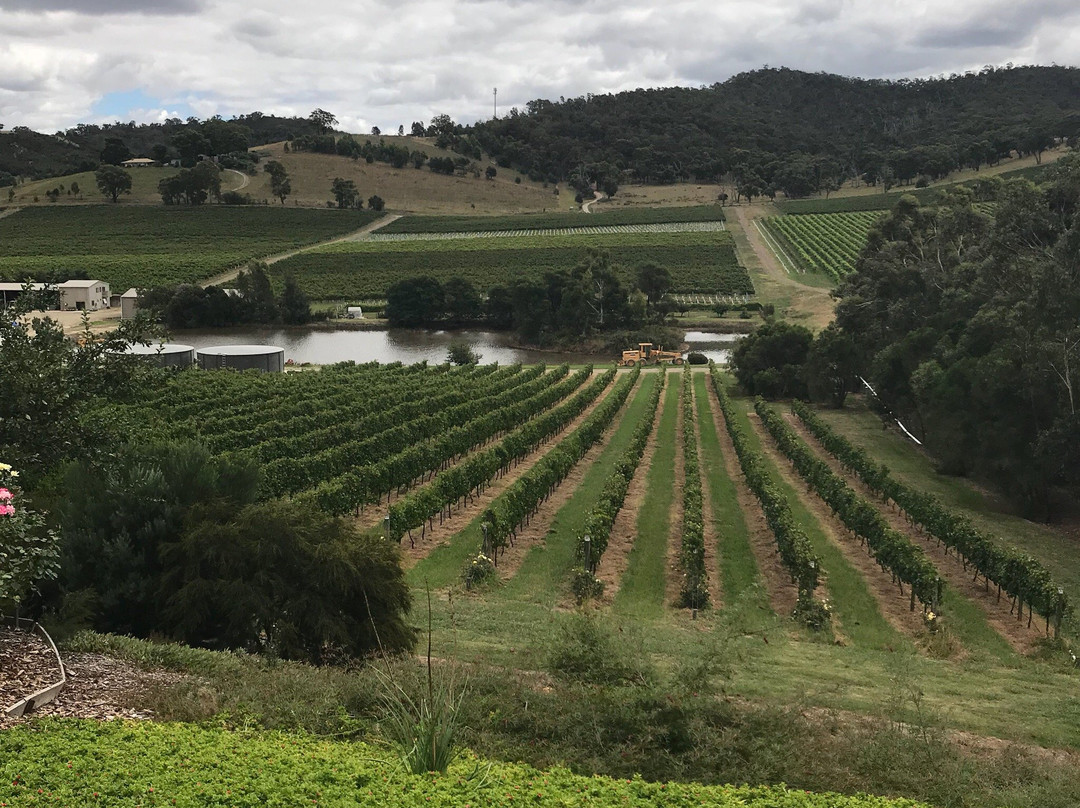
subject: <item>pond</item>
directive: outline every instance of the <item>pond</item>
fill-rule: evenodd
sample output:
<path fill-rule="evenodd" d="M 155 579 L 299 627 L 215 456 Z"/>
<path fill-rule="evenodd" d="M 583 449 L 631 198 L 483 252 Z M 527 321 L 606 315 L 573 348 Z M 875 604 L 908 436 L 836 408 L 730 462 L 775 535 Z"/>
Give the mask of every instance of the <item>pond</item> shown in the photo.
<path fill-rule="evenodd" d="M 482 363 L 592 363 L 614 361 L 615 355 L 540 351 L 515 347 L 510 334 L 476 330 L 452 331 L 400 329 L 374 330 L 317 330 L 270 328 L 238 328 L 214 330 L 183 330 L 172 335 L 175 341 L 199 348 L 233 344 L 267 344 L 283 348 L 286 360 L 302 363 L 328 364 L 343 361 L 415 364 L 422 361 L 437 363 L 445 362 L 451 342 L 463 342 L 479 355 Z M 726 362 L 731 344 L 740 335 L 691 332 L 686 335 L 691 350 L 699 350 L 718 362 Z"/>

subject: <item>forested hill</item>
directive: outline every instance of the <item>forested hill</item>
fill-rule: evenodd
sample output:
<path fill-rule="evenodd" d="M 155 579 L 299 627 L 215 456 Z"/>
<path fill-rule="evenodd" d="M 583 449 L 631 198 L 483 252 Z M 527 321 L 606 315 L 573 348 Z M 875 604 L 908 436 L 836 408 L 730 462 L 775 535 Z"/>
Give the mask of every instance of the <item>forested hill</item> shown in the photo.
<path fill-rule="evenodd" d="M 51 134 L 40 133 L 23 126 L 10 126 L 0 133 L 0 187 L 10 184 L 16 176 L 34 179 L 94 170 L 102 163 L 117 163 L 134 156 L 152 157 L 158 161 L 202 153 L 217 155 L 246 150 L 251 147 L 320 133 L 323 129 L 310 117 L 283 117 L 254 112 L 227 120 L 213 118 L 205 120 L 172 118 L 161 123 L 143 124 L 118 122 L 100 125 L 84 124 Z"/>
<path fill-rule="evenodd" d="M 901 183 L 922 174 L 940 177 L 954 168 L 992 163 L 1012 152 L 1039 153 L 1056 138 L 1076 138 L 1080 130 L 1080 69 L 1061 67 L 1014 67 L 940 79 L 886 81 L 768 68 L 738 75 L 712 87 L 644 89 L 610 95 L 593 95 L 556 102 L 537 100 L 503 118 L 478 124 L 472 130 L 481 146 L 502 163 L 527 171 L 536 179 L 571 179 L 584 167 L 594 183 L 606 173 L 645 182 L 709 181 L 727 173 L 754 174 L 767 186 L 786 165 L 810 159 L 818 177 L 869 175 L 875 182 L 881 172 L 892 172 Z"/>

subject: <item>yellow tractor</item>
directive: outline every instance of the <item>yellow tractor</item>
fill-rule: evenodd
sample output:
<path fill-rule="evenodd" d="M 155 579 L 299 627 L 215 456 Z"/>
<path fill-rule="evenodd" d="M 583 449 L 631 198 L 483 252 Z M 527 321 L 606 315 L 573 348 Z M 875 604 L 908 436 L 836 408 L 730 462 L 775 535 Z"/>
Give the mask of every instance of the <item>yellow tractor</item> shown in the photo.
<path fill-rule="evenodd" d="M 661 348 L 654 348 L 652 343 L 639 343 L 638 349 L 622 351 L 622 356 L 618 363 L 619 366 L 633 367 L 637 365 L 662 364 L 668 363 L 676 365 L 683 365 L 683 360 L 681 352 L 675 351 L 665 351 Z"/>

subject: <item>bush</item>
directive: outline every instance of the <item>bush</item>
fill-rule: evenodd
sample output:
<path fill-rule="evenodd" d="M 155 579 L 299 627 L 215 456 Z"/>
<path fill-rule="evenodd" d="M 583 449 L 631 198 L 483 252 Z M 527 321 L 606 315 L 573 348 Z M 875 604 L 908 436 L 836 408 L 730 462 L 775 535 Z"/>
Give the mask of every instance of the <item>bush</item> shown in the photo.
<path fill-rule="evenodd" d="M 610 685 L 645 684 L 655 680 L 655 673 L 649 664 L 639 656 L 635 656 L 622 641 L 617 642 L 610 628 L 591 613 L 581 613 L 567 618 L 559 627 L 548 655 L 548 667 L 551 672 L 568 680 L 584 683 Z"/>
<path fill-rule="evenodd" d="M 221 203 L 228 205 L 251 205 L 256 203 L 250 194 L 242 194 L 237 191 L 226 191 L 221 194 Z"/>
<path fill-rule="evenodd" d="M 466 561 L 462 576 L 466 589 L 470 590 L 494 578 L 496 574 L 496 569 L 492 560 L 482 552 Z"/>
<path fill-rule="evenodd" d="M 817 601 L 807 590 L 801 590 L 792 617 L 814 631 L 825 631 L 831 624 L 831 608 L 827 601 Z"/>
<path fill-rule="evenodd" d="M 709 360 L 703 353 L 695 351 L 691 351 L 686 358 L 689 365 L 707 365 Z"/>
<path fill-rule="evenodd" d="M 574 572 L 571 588 L 576 600 L 579 605 L 590 599 L 597 599 L 602 596 L 604 588 L 604 582 L 588 571 L 583 569 L 579 569 Z"/>
<path fill-rule="evenodd" d="M 467 343 L 460 341 L 452 341 L 448 350 L 447 358 L 450 363 L 460 366 L 479 363 L 481 357 Z"/>

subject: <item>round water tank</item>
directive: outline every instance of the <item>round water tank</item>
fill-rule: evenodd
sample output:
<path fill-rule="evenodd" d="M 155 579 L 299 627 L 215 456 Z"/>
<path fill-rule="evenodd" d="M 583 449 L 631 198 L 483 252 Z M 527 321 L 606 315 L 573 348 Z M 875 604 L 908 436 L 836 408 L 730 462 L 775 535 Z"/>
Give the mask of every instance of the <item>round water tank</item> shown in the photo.
<path fill-rule="evenodd" d="M 282 372 L 284 368 L 284 348 L 267 345 L 222 345 L 197 349 L 197 362 L 202 369 L 223 369 L 246 370 L 252 369 L 268 372 Z"/>
<path fill-rule="evenodd" d="M 176 343 L 152 343 L 148 345 L 142 344 L 134 344 L 128 347 L 124 353 L 128 355 L 143 356 L 148 357 L 160 367 L 187 367 L 195 363 L 195 350 L 193 346 Z"/>

